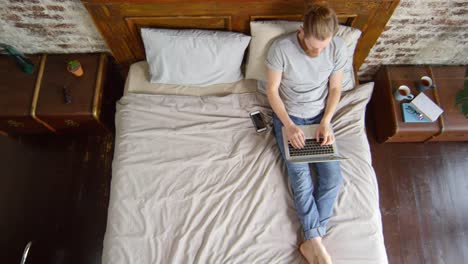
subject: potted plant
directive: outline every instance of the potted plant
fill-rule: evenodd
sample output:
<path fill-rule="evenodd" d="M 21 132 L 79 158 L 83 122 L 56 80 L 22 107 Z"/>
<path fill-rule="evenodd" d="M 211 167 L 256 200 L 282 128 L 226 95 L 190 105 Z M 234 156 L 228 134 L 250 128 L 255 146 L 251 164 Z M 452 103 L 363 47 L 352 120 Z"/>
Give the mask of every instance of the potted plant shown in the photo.
<path fill-rule="evenodd" d="M 71 73 L 78 77 L 82 76 L 84 74 L 83 69 L 79 61 L 77 60 L 72 60 L 67 63 L 67 70 Z"/>
<path fill-rule="evenodd" d="M 457 93 L 456 98 L 455 104 L 459 106 L 459 109 L 461 113 L 466 117 L 464 118 L 468 118 L 468 72 L 468 68 L 465 73 L 464 87 Z"/>

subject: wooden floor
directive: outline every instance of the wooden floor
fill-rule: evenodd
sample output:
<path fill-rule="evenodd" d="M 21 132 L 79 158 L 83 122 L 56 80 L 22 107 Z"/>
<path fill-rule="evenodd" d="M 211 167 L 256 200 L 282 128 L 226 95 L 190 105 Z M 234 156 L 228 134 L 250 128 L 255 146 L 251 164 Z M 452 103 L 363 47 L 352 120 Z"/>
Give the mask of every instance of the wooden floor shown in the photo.
<path fill-rule="evenodd" d="M 12 235 L 26 240 L 30 236 L 35 236 L 45 249 L 58 248 L 48 263 L 100 263 L 103 236 L 105 231 L 109 193 L 113 140 L 112 135 L 100 137 L 54 137 L 54 136 L 10 138 L 0 136 L 0 165 L 2 169 L 0 189 L 0 207 L 2 218 L 0 225 L 0 242 L 2 259 L 8 259 L 8 255 L 18 254 L 19 250 L 13 249 L 11 243 Z M 432 263 L 467 263 L 468 257 L 468 143 L 392 144 L 377 144 L 373 139 L 371 128 L 369 132 L 374 166 L 378 175 L 385 240 L 390 263 L 401 264 Z M 22 212 L 27 201 L 38 207 L 31 212 Z M 18 230 L 21 225 L 31 226 L 30 230 Z M 50 218 L 58 222 L 47 227 Z M 15 213 L 26 215 L 19 219 Z M 24 196 L 30 198 L 14 201 Z"/>
<path fill-rule="evenodd" d="M 0 263 L 20 263 L 21 254 L 28 241 L 33 242 L 27 263 L 46 263 L 50 264 L 67 263 L 99 263 L 102 250 L 102 241 L 106 225 L 110 183 L 113 140 L 112 135 L 90 137 L 24 136 L 16 139 L 0 136 L 0 166 L 1 170 L 0 199 Z"/>
<path fill-rule="evenodd" d="M 410 143 L 394 143 L 380 144 L 376 143 L 372 134 L 372 129 L 368 129 L 369 139 L 372 152 L 373 165 L 377 175 L 380 194 L 380 202 L 383 224 L 385 241 L 389 262 L 397 264 L 433 263 L 440 264 L 445 263 L 449 264 L 468 263 L 468 142 Z"/>

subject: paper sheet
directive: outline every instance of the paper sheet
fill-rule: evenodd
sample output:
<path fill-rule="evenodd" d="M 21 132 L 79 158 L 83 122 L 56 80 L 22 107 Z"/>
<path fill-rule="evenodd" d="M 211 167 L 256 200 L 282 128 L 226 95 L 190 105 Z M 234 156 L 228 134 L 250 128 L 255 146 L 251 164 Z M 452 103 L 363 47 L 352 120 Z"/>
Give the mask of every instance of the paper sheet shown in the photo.
<path fill-rule="evenodd" d="M 410 104 L 416 109 L 433 122 L 443 113 L 443 110 L 428 97 L 423 93 L 421 93 L 413 99 Z"/>

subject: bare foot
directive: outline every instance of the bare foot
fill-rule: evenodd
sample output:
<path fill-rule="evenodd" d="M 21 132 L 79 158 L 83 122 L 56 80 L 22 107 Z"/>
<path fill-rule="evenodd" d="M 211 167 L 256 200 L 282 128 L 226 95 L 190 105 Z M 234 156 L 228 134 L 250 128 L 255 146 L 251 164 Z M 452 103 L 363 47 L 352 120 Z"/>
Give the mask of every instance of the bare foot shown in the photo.
<path fill-rule="evenodd" d="M 299 249 L 304 258 L 306 259 L 309 264 L 313 264 L 318 263 L 317 261 L 313 244 L 310 241 L 312 240 L 307 240 L 301 244 Z"/>
<path fill-rule="evenodd" d="M 332 261 L 330 256 L 328 252 L 320 240 L 320 246 L 316 247 L 316 249 L 317 249 L 315 253 L 317 257 L 318 261 L 319 264 L 332 264 Z"/>
<path fill-rule="evenodd" d="M 300 246 L 300 250 L 303 256 L 305 257 L 309 264 L 316 264 L 314 263 L 323 264 L 332 264 L 331 258 L 323 244 L 322 245 L 321 237 L 317 237 L 312 239 L 304 241 Z"/>

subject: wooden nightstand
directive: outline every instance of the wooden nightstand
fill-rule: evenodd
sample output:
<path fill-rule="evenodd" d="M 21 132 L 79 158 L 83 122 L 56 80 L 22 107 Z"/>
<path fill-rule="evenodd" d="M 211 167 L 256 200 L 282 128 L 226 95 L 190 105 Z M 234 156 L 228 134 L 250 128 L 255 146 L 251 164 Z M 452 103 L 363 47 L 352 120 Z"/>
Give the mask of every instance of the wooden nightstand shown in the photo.
<path fill-rule="evenodd" d="M 115 103 L 122 93 L 123 87 L 123 82 L 120 76 L 109 61 L 109 57 L 105 54 L 58 54 L 54 55 L 42 55 L 41 62 L 37 64 L 37 75 L 34 79 L 35 83 L 31 80 L 27 84 L 17 83 L 20 89 L 29 91 L 28 97 L 21 102 L 23 109 L 20 115 L 33 120 L 36 126 L 17 125 L 14 130 L 0 125 L 0 129 L 10 134 L 41 133 L 47 131 L 58 134 L 103 134 L 113 131 L 113 119 L 115 111 Z M 77 77 L 67 71 L 66 65 L 69 60 L 79 60 L 84 70 L 84 76 Z M 67 104 L 65 99 L 64 88 L 71 94 L 71 102 Z M 2 99 L 7 102 L 15 98 L 13 93 L 7 93 L 7 97 Z M 16 101 L 9 103 L 14 106 L 19 105 Z M 2 72 L 1 79 L 9 74 Z M 0 121 L 6 119 L 0 117 Z M 19 111 L 15 110 L 16 115 Z M 14 83 L 14 80 L 8 82 Z"/>
<path fill-rule="evenodd" d="M 468 141 L 468 119 L 464 117 L 455 104 L 455 98 L 458 91 L 462 89 L 464 83 L 468 78 L 468 66 L 438 66 L 436 67 L 431 67 L 433 72 L 433 76 L 436 84 L 439 88 L 437 90 L 439 105 L 445 111 L 442 115 L 442 120 L 441 120 L 443 128 L 440 134 L 430 141 Z"/>
<path fill-rule="evenodd" d="M 375 78 L 375 87 L 370 106 L 370 110 L 374 120 L 377 140 L 379 142 L 415 142 L 438 141 L 464 141 L 468 140 L 468 122 L 458 110 L 454 104 L 456 92 L 462 88 L 465 77 L 466 66 L 382 66 Z M 430 76 L 433 80 L 437 88 L 424 91 L 425 94 L 440 106 L 444 111 L 437 121 L 432 123 L 406 123 L 402 121 L 401 103 L 410 102 L 406 100 L 399 102 L 394 99 L 393 94 L 396 88 L 402 85 L 408 85 L 415 96 L 419 93 L 416 88 L 416 84 L 422 76 Z"/>
<path fill-rule="evenodd" d="M 58 134 L 69 133 L 100 132 L 106 132 L 110 129 L 104 124 L 110 120 L 102 121 L 101 111 L 105 79 L 107 75 L 108 63 L 106 54 L 62 54 L 60 55 L 47 55 L 42 81 L 36 105 L 33 105 L 33 111 L 38 118 L 51 126 Z M 69 60 L 78 60 L 81 64 L 84 70 L 84 75 L 80 77 L 76 77 L 67 71 L 66 66 Z M 68 105 L 65 101 L 64 88 L 68 90 L 72 100 Z"/>
<path fill-rule="evenodd" d="M 48 132 L 48 128 L 42 123 L 34 119 L 31 115 L 31 106 L 33 99 L 35 90 L 37 89 L 37 81 L 40 75 L 41 68 L 41 64 L 44 58 L 40 55 L 34 55 L 29 57 L 35 66 L 34 74 L 26 74 L 18 67 L 13 59 L 7 56 L 1 55 L 0 60 L 0 131 L 12 134 L 43 133 Z"/>

